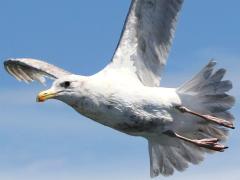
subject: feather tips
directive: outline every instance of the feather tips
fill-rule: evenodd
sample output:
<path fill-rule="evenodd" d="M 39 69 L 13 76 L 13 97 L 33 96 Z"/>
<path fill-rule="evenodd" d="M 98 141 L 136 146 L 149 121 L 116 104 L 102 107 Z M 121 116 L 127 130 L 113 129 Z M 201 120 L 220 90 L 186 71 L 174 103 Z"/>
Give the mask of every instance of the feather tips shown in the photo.
<path fill-rule="evenodd" d="M 18 80 L 21 81 L 25 81 L 23 82 L 29 83 L 33 81 L 37 81 L 43 84 L 45 83 L 45 79 L 46 77 L 50 79 L 56 79 L 62 76 L 72 74 L 62 69 L 42 61 L 31 59 L 11 59 L 4 62 L 4 66 L 7 72 Z"/>
<path fill-rule="evenodd" d="M 124 28 L 122 32 L 122 35 L 117 48 L 111 64 L 106 67 L 110 68 L 113 67 L 124 68 L 131 72 L 136 79 L 141 81 L 143 85 L 150 86 L 159 86 L 160 84 L 161 74 L 164 67 L 165 66 L 176 28 L 177 18 L 180 10 L 184 0 L 133 0 L 131 6 Z"/>

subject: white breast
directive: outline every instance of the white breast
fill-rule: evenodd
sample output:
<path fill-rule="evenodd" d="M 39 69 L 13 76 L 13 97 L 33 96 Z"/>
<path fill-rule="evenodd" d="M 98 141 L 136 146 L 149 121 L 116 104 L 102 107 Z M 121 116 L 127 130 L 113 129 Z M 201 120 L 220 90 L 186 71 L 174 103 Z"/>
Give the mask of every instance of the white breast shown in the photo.
<path fill-rule="evenodd" d="M 80 99 L 74 107 L 78 112 L 102 124 L 127 133 L 132 134 L 126 131 L 144 131 L 151 130 L 152 126 L 156 127 L 161 124 L 172 121 L 171 112 L 170 114 L 171 109 L 174 104 L 180 103 L 178 96 L 175 91 L 175 89 L 163 88 L 156 88 L 141 86 L 123 86 L 114 81 L 114 83 L 104 82 L 89 81 L 85 86 L 86 90 L 86 95 Z"/>

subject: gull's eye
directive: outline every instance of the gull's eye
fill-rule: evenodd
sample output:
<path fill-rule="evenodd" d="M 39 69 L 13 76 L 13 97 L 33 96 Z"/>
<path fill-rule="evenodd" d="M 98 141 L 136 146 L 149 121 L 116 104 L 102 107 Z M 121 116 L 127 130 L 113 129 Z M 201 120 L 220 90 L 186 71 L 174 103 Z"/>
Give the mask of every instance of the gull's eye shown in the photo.
<path fill-rule="evenodd" d="M 60 84 L 62 86 L 60 87 L 68 88 L 70 86 L 70 82 L 68 81 L 66 81 Z"/>

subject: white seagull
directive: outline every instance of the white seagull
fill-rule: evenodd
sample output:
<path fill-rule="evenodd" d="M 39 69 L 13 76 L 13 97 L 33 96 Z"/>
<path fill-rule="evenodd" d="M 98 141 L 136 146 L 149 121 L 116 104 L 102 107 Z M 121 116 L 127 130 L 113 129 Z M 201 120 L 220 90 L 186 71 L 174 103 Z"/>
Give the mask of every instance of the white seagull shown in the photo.
<path fill-rule="evenodd" d="M 146 138 L 149 145 L 150 167 L 151 178 L 161 174 L 165 176 L 173 175 L 174 170 L 183 171 L 191 164 L 199 164 L 204 158 L 204 154 L 216 151 L 223 152 L 227 147 L 219 143 L 226 141 L 228 134 L 228 128 L 234 128 L 233 123 L 234 118 L 229 111 L 234 104 L 234 98 L 226 93 L 233 87 L 231 81 L 222 80 L 225 74 L 225 69 L 214 70 L 216 63 L 212 61 L 190 80 L 177 88 L 168 88 L 160 87 L 161 75 L 167 59 L 175 31 L 177 19 L 184 0 L 132 0 L 130 10 L 118 45 L 112 60 L 103 70 L 92 76 L 84 76 L 76 75 L 55 66 L 42 61 L 24 58 L 10 59 L 4 62 L 5 69 L 17 79 L 28 83 L 36 80 L 44 84 L 46 77 L 54 80 L 52 87 L 37 96 L 37 101 L 42 102 L 48 99 L 57 99 L 67 104 L 83 115 L 99 123 L 124 133 L 134 136 L 140 136 Z"/>

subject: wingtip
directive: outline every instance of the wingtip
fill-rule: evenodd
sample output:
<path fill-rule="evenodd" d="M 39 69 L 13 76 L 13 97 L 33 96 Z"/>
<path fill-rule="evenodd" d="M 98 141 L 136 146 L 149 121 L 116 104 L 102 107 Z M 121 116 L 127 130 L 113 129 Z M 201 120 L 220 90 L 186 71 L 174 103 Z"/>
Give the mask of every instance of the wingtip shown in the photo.
<path fill-rule="evenodd" d="M 10 59 L 6 59 L 6 61 L 5 59 L 3 63 L 4 65 L 5 67 L 7 65 L 9 61 L 12 61 Z"/>
<path fill-rule="evenodd" d="M 9 72 L 8 68 L 7 68 L 9 65 L 13 60 L 14 59 L 9 58 L 5 60 L 4 59 L 3 65 L 6 71 Z"/>
<path fill-rule="evenodd" d="M 8 65 L 10 61 L 9 59 L 5 60 L 4 59 L 3 65 L 6 71 L 9 72 L 7 68 Z"/>
<path fill-rule="evenodd" d="M 209 65 L 209 66 L 213 66 L 217 65 L 217 61 L 216 60 L 212 58 L 211 60 L 210 58 Z"/>
<path fill-rule="evenodd" d="M 3 66 L 7 66 L 7 65 L 15 60 L 14 58 L 9 58 L 5 60 L 4 60 L 3 64 L 5 65 Z"/>

